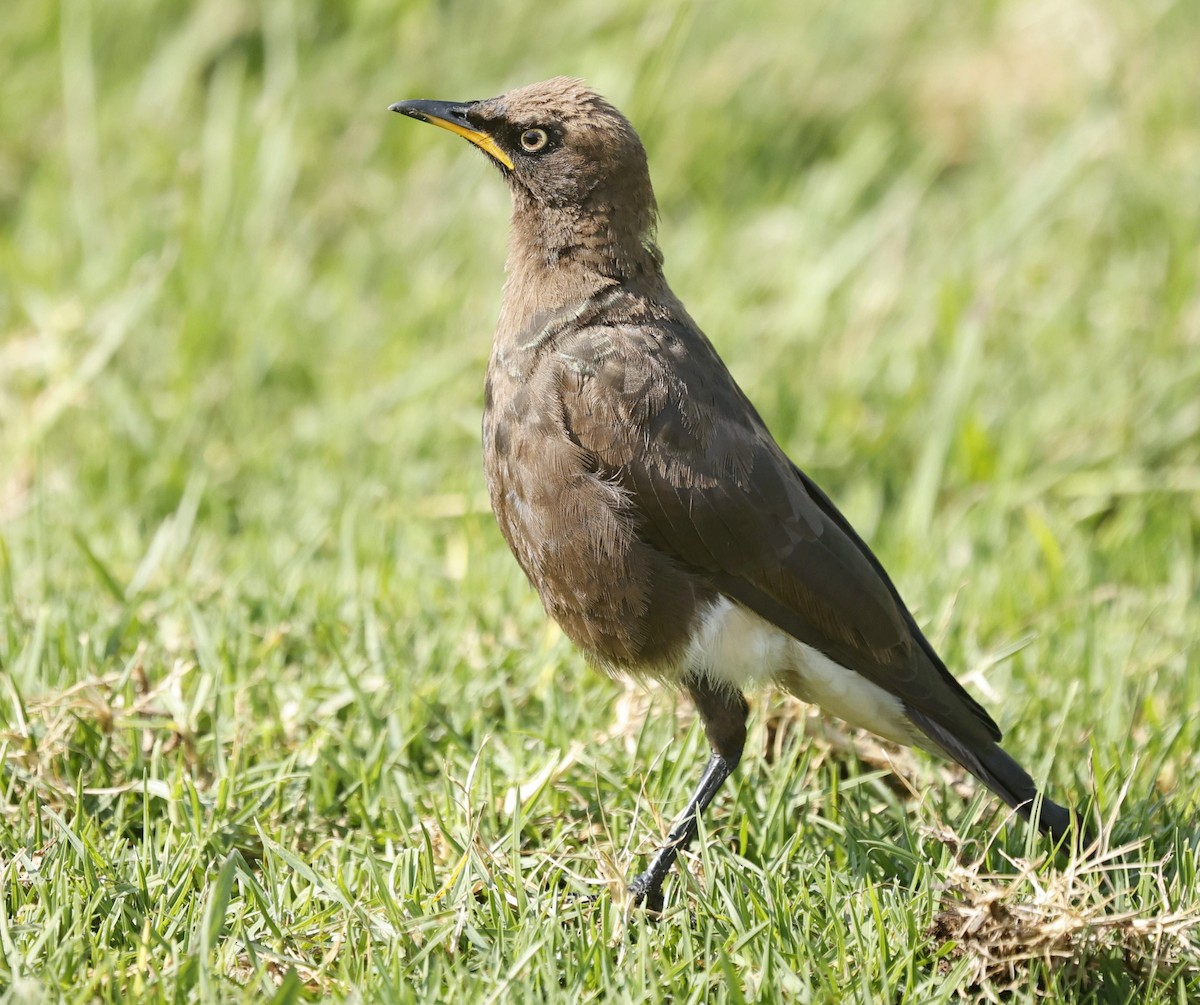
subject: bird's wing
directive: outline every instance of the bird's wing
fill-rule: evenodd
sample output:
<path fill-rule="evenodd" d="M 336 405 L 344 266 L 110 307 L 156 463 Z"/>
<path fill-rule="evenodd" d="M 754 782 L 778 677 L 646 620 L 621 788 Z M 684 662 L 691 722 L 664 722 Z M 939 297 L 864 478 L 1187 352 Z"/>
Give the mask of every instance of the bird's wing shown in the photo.
<path fill-rule="evenodd" d="M 1000 733 L 986 712 L 957 683 L 930 648 L 877 560 L 825 495 L 788 460 L 705 338 L 673 322 L 579 331 L 557 345 L 562 416 L 567 435 L 594 458 L 597 472 L 624 487 L 644 538 L 684 566 L 707 576 L 717 589 L 793 636 L 861 675 L 937 721 L 962 728 L 964 705 L 972 714 L 967 733 L 998 740 Z"/>

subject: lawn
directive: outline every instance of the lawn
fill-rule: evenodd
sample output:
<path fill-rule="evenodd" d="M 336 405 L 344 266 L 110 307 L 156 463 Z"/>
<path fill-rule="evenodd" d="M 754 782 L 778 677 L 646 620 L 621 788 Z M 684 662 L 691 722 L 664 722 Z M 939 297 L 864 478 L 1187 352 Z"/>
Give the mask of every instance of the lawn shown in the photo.
<path fill-rule="evenodd" d="M 65 1 L 8 5 L 0 32 L 0 880 L 0 998 L 8 1001 L 717 1002 L 1200 1002 L 1200 6 L 1190 0 L 682 3 L 350 3 Z M 1058 800 L 1091 807 L 1102 844 L 1090 859 L 1056 855 L 960 772 L 921 754 L 884 746 L 777 694 L 755 696 L 747 757 L 668 886 L 663 919 L 627 912 L 620 895 L 687 798 L 707 751 L 686 699 L 616 683 L 592 671 L 546 619 L 489 515 L 479 455 L 482 378 L 503 277 L 507 192 L 480 154 L 448 134 L 387 114 L 397 98 L 481 98 L 558 72 L 584 76 L 628 114 L 645 139 L 659 200 L 667 276 L 790 454 L 827 489 L 879 554 L 940 652 L 1006 731 L 1005 745 Z"/>

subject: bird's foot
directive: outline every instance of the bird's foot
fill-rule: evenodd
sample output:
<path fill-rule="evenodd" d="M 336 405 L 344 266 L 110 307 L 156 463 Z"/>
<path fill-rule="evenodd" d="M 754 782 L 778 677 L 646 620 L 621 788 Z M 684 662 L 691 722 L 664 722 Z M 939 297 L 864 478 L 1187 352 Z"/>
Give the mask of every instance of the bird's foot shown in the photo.
<path fill-rule="evenodd" d="M 654 915 L 661 915 L 664 904 L 664 898 L 662 890 L 662 877 L 655 877 L 650 871 L 634 877 L 628 884 L 627 889 L 632 907 L 644 906 L 647 911 Z"/>

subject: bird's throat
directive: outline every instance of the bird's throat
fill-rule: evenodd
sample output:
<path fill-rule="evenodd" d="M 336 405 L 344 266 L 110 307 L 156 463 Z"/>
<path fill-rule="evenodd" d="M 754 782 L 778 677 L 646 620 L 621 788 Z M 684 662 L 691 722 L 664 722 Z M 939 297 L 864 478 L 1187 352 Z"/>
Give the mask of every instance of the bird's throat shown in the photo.
<path fill-rule="evenodd" d="M 577 206 L 547 206 L 521 194 L 514 193 L 507 266 L 510 277 L 519 272 L 536 281 L 537 274 L 564 271 L 584 279 L 589 275 L 619 282 L 638 280 L 661 272 L 662 256 L 653 240 L 653 217 L 626 219 L 629 214 L 619 207 L 603 205 L 582 209 Z"/>

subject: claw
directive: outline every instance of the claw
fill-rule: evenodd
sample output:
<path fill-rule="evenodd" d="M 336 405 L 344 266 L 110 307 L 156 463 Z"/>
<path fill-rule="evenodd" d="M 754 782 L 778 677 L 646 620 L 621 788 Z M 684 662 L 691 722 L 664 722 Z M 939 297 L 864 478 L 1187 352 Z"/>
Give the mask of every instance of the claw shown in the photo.
<path fill-rule="evenodd" d="M 654 877 L 648 873 L 643 873 L 633 878 L 626 887 L 633 907 L 643 906 L 651 915 L 661 915 L 664 907 L 664 896 L 662 892 L 661 879 L 656 883 Z"/>

